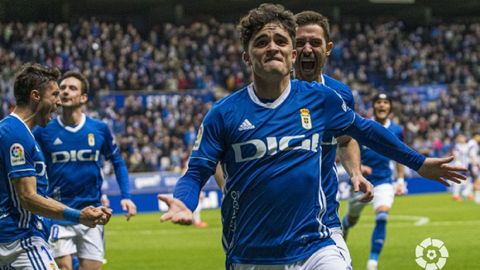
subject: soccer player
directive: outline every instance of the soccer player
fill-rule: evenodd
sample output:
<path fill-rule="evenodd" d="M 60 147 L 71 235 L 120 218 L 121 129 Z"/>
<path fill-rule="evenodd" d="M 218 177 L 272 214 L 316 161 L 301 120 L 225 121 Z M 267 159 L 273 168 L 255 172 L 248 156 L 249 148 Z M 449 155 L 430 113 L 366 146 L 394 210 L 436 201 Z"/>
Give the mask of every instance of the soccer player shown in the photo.
<path fill-rule="evenodd" d="M 469 144 L 472 159 L 471 161 L 472 165 L 471 170 L 472 177 L 474 181 L 474 199 L 477 204 L 480 204 L 480 133 L 476 133 L 478 134 L 474 134 L 473 138 L 469 140 L 468 144 Z"/>
<path fill-rule="evenodd" d="M 41 217 L 78 222 L 92 228 L 99 224 L 106 224 L 112 212 L 105 207 L 95 208 L 91 206 L 87 206 L 80 211 L 68 207 L 50 198 L 46 197 L 47 177 L 44 157 L 31 132 L 32 128 L 37 125 L 46 125 L 50 118 L 50 114 L 55 111 L 60 102 L 58 85 L 56 81 L 59 76 L 58 70 L 45 68 L 35 64 L 27 64 L 22 66 L 14 81 L 14 93 L 16 101 L 16 106 L 11 114 L 0 122 L 0 135 L 1 139 L 0 148 L 1 175 L 0 186 L 0 269 L 56 269 L 56 265 L 52 258 L 50 249 L 47 243 L 49 225 L 48 220 Z"/>
<path fill-rule="evenodd" d="M 351 264 L 351 258 L 346 244 L 342 234 L 340 219 L 338 213 L 339 203 L 337 199 L 338 185 L 338 180 L 335 162 L 337 145 L 338 147 L 340 160 L 346 171 L 350 177 L 355 191 L 363 190 L 367 191 L 361 201 L 368 202 L 373 198 L 372 185 L 363 176 L 361 171 L 360 156 L 360 152 L 358 144 L 355 140 L 348 136 L 343 136 L 336 138 L 330 133 L 325 133 L 321 142 L 322 150 L 322 187 L 324 190 L 327 202 L 327 209 L 322 221 L 329 228 L 332 233 L 332 238 L 349 265 Z M 351 89 L 346 85 L 339 81 L 334 79 L 322 72 L 327 59 L 331 52 L 334 45 L 330 38 L 330 29 L 328 19 L 321 14 L 313 11 L 304 11 L 295 15 L 296 21 L 298 25 L 296 33 L 296 45 L 297 57 L 295 63 L 295 74 L 296 78 L 310 82 L 316 81 L 329 87 L 336 90 L 349 107 L 354 111 L 354 100 Z"/>
<path fill-rule="evenodd" d="M 121 191 L 121 205 L 126 214 L 127 220 L 136 213 L 136 205 L 130 200 L 128 173 L 126 166 L 108 126 L 104 123 L 86 116 L 83 112 L 83 107 L 89 99 L 87 95 L 89 88 L 88 82 L 82 74 L 70 71 L 64 74 L 60 83 L 60 94 L 62 105 L 62 112 L 56 119 L 52 119 L 45 128 L 39 128 L 33 131 L 46 158 L 49 181 L 48 194 L 71 207 L 82 207 L 86 205 L 101 205 L 101 189 L 103 178 L 101 167 L 101 155 L 112 162 L 117 180 Z M 100 269 L 104 258 L 103 226 L 88 228 L 75 222 L 57 222 L 52 228 L 50 240 L 57 264 L 63 269 L 72 269 L 72 254 L 77 254 L 80 261 L 80 269 Z"/>
<path fill-rule="evenodd" d="M 335 137 L 347 134 L 377 150 L 385 148 L 385 152 L 431 178 L 446 184 L 445 177 L 457 182 L 465 178 L 457 172 L 464 170 L 447 164 L 453 158 L 437 159 L 428 159 L 408 148 L 381 126 L 354 114 L 334 91 L 318 83 L 290 80 L 290 71 L 297 55 L 294 46 L 296 22 L 293 14 L 280 5 L 264 4 L 252 10 L 240 21 L 239 28 L 244 49 L 243 58 L 253 71 L 253 83 L 216 103 L 205 117 L 192 150 L 187 173 L 177 182 L 173 198 L 159 195 L 159 199 L 167 203 L 169 210 L 161 217 L 161 221 L 169 220 L 178 224 L 192 224 L 192 212 L 196 207 L 201 188 L 215 171 L 218 161 L 222 164 L 225 174 L 225 194 L 222 205 L 223 236 L 222 241 L 226 254 L 226 269 L 347 269 L 347 265 L 331 238 L 329 231 L 322 222 L 326 203 L 325 195 L 321 185 L 321 165 L 320 142 L 326 130 L 330 130 Z"/>
<path fill-rule="evenodd" d="M 455 143 L 452 151 L 455 158 L 455 164 L 461 166 L 469 168 L 468 180 L 458 184 L 453 184 L 452 189 L 452 199 L 456 201 L 463 201 L 462 195 L 464 197 L 473 199 L 472 187 L 472 170 L 474 166 L 475 160 L 475 155 L 472 153 L 475 151 L 473 145 L 471 141 L 467 141 L 467 137 L 463 134 L 458 134 L 455 139 Z"/>
<path fill-rule="evenodd" d="M 372 172 L 366 177 L 374 186 L 374 190 L 373 207 L 376 213 L 376 218 L 375 225 L 371 240 L 371 245 L 370 257 L 367 266 L 368 270 L 377 269 L 378 261 L 386 236 L 386 225 L 389 211 L 393 203 L 395 192 L 395 188 L 393 184 L 392 171 L 390 167 L 390 159 L 377 153 L 365 146 L 362 146 L 361 154 L 362 164 L 369 167 Z M 375 96 L 373 100 L 373 108 L 374 120 L 392 132 L 396 136 L 403 141 L 403 132 L 401 127 L 388 118 L 392 109 L 392 99 L 384 93 L 380 93 Z M 344 217 L 342 223 L 345 237 L 347 236 L 348 230 L 356 224 L 366 203 L 360 201 L 358 194 L 353 193 L 349 203 L 347 213 Z M 403 179 L 403 167 L 397 163 L 397 176 Z"/>

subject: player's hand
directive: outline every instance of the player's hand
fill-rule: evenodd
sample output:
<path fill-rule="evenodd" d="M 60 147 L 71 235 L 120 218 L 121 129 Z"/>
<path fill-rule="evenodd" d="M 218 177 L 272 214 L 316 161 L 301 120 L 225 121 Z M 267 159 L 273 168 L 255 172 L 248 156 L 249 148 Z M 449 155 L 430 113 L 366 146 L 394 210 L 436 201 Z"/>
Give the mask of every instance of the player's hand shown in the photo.
<path fill-rule="evenodd" d="M 397 196 L 401 196 L 406 194 L 407 192 L 406 184 L 403 182 L 404 183 L 397 182 L 394 184 L 395 190 L 395 195 Z"/>
<path fill-rule="evenodd" d="M 93 228 L 97 225 L 102 225 L 106 224 L 109 220 L 111 215 L 111 210 L 105 207 L 100 207 L 96 208 L 92 206 L 87 206 L 81 210 L 80 217 L 80 223 L 91 228 Z"/>
<path fill-rule="evenodd" d="M 126 220 L 129 221 L 131 217 L 136 215 L 137 214 L 137 210 L 136 206 L 132 200 L 130 199 L 122 199 L 120 203 L 123 211 L 128 212 L 124 215 L 126 216 Z"/>
<path fill-rule="evenodd" d="M 450 157 L 440 158 L 427 158 L 417 172 L 423 177 L 439 182 L 446 186 L 451 186 L 447 180 L 449 180 L 459 184 L 462 181 L 466 180 L 466 176 L 461 174 L 462 171 L 464 173 L 468 171 L 465 167 L 450 165 L 449 163 L 455 158 L 451 155 Z"/>
<path fill-rule="evenodd" d="M 361 171 L 364 176 L 367 176 L 371 174 L 372 172 L 372 168 L 368 166 L 364 165 L 361 165 Z"/>
<path fill-rule="evenodd" d="M 373 186 L 366 178 L 359 174 L 360 175 L 355 175 L 351 177 L 352 186 L 355 193 L 360 191 L 364 193 L 364 194 L 360 200 L 360 201 L 365 203 L 370 202 L 373 198 L 374 197 Z"/>
<path fill-rule="evenodd" d="M 187 225 L 191 225 L 193 221 L 193 214 L 191 210 L 186 207 L 184 203 L 177 199 L 170 196 L 158 195 L 157 198 L 167 204 L 169 208 L 167 212 L 160 217 L 160 222 L 170 221 L 175 224 Z"/>

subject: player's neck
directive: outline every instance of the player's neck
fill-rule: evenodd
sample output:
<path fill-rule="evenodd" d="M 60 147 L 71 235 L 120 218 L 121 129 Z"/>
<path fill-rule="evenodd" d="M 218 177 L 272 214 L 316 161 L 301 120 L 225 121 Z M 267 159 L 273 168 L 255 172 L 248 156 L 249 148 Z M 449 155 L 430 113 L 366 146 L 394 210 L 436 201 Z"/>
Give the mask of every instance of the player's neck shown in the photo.
<path fill-rule="evenodd" d="M 16 106 L 12 112 L 13 113 L 17 115 L 29 128 L 31 130 L 37 124 L 35 118 L 35 117 L 37 114 L 27 107 L 22 107 Z"/>
<path fill-rule="evenodd" d="M 388 118 L 381 119 L 375 118 L 374 118 L 376 122 L 377 122 L 383 126 L 385 126 L 387 124 L 388 120 Z"/>
<path fill-rule="evenodd" d="M 63 107 L 62 111 L 61 118 L 62 123 L 66 126 L 75 126 L 81 123 L 83 113 L 81 107 L 77 107 L 73 108 L 69 107 Z"/>
<path fill-rule="evenodd" d="M 263 99 L 267 99 L 274 100 L 281 96 L 290 83 L 290 79 L 288 76 L 281 80 L 266 80 L 254 75 L 254 83 L 253 81 L 255 93 L 259 98 Z"/>

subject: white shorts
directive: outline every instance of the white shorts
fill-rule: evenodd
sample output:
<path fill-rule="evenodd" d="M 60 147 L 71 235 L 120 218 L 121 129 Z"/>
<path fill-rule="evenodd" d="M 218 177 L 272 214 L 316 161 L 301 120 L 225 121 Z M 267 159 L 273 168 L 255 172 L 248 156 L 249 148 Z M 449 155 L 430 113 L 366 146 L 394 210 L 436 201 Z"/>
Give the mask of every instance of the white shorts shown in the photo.
<path fill-rule="evenodd" d="M 374 197 L 372 201 L 373 206 L 374 210 L 378 209 L 381 206 L 386 206 L 391 208 L 394 202 L 395 192 L 393 184 L 385 183 L 374 187 Z M 352 198 L 349 201 L 348 210 L 348 214 L 354 217 L 358 217 L 363 209 L 368 203 L 359 202 L 364 193 L 359 192 L 354 194 Z"/>
<path fill-rule="evenodd" d="M 334 241 L 340 253 L 349 267 L 348 269 L 352 269 L 351 263 L 352 263 L 350 254 L 347 245 L 343 236 L 343 233 L 341 228 L 337 227 L 338 228 L 332 228 L 330 229 L 331 233 L 331 237 Z"/>
<path fill-rule="evenodd" d="M 346 270 L 350 269 L 344 259 L 335 245 L 330 245 L 320 249 L 308 258 L 295 263 L 290 264 L 278 265 L 264 265 L 242 264 L 233 264 L 232 267 L 233 270 Z"/>
<path fill-rule="evenodd" d="M 57 224 L 52 226 L 49 242 L 53 251 L 54 258 L 62 257 L 68 255 L 76 254 L 80 258 L 104 262 L 104 226 L 98 225 L 93 229 L 81 224 L 71 225 L 59 225 Z"/>
<path fill-rule="evenodd" d="M 51 250 L 46 241 L 39 237 L 34 236 L 9 243 L 0 243 L 0 269 L 32 270 L 55 270 L 59 269 L 53 258 Z"/>

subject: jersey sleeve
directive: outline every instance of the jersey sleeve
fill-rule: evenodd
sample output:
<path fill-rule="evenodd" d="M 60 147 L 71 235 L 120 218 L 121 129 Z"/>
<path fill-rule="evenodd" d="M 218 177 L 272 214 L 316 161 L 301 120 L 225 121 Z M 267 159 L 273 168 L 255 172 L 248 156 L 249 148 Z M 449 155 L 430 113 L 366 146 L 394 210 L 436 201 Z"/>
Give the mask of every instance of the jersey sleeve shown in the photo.
<path fill-rule="evenodd" d="M 206 183 L 211 175 L 213 175 L 215 171 L 216 165 L 223 151 L 223 141 L 222 143 L 223 125 L 224 122 L 217 107 L 213 107 L 205 117 L 202 124 L 199 129 L 195 143 L 192 149 L 192 153 L 189 160 L 188 169 L 185 175 L 180 178 L 175 188 L 174 197 L 182 201 L 191 211 L 195 210 L 198 204 L 199 196 L 201 189 Z"/>
<path fill-rule="evenodd" d="M 114 169 L 115 176 L 121 192 L 121 199 L 127 199 L 131 198 L 129 186 L 129 181 L 128 170 L 126 165 L 120 153 L 119 149 L 111 132 L 107 125 L 103 125 L 104 143 L 102 147 L 102 153 L 107 159 L 111 161 Z"/>
<path fill-rule="evenodd" d="M 346 103 L 341 96 L 337 92 L 330 88 L 325 86 L 326 89 L 325 94 L 325 102 L 324 100 L 325 107 L 326 119 L 328 119 L 326 122 L 326 129 L 334 132 L 335 133 L 340 133 L 348 128 L 353 122 L 355 118 L 355 113 L 348 107 Z"/>
<path fill-rule="evenodd" d="M 19 136 L 14 139 L 12 138 L 2 138 L 1 150 L 3 157 L 3 164 L 10 180 L 23 177 L 36 176 L 36 172 L 35 165 L 33 158 L 34 154 L 32 151 L 37 151 L 35 143 L 31 137 L 23 136 Z"/>

